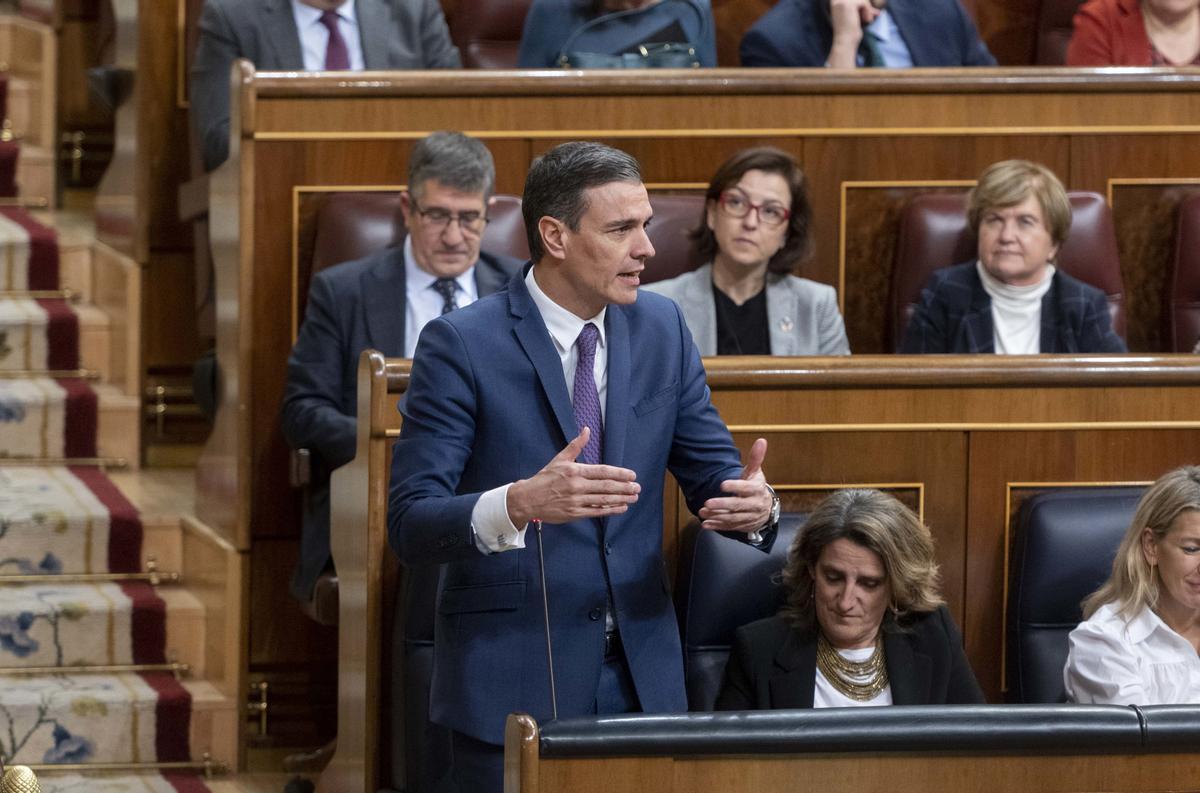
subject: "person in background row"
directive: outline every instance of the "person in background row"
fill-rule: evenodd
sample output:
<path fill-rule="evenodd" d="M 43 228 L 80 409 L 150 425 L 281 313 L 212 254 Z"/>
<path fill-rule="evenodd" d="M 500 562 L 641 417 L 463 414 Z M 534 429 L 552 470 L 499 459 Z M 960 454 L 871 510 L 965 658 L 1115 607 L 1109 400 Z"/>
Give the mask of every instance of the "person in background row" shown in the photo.
<path fill-rule="evenodd" d="M 329 474 L 352 459 L 356 453 L 357 377 L 360 352 L 371 347 L 390 357 L 412 357 L 423 325 L 431 319 L 501 289 L 520 266 L 518 259 L 481 252 L 481 241 L 496 177 L 491 152 L 479 141 L 457 132 L 437 132 L 417 142 L 410 155 L 407 192 L 401 196 L 401 210 L 408 233 L 401 245 L 323 270 L 313 276 L 304 318 L 288 362 L 288 374 L 282 410 L 282 429 L 292 448 L 308 448 L 313 456 L 313 475 L 304 510 L 300 555 L 290 589 L 298 599 L 308 601 L 319 574 L 330 567 Z"/>
<path fill-rule="evenodd" d="M 756 67 L 831 67 L 835 68 L 878 67 L 993 66 L 997 63 L 979 36 L 973 20 L 958 0 L 817 0 L 781 0 L 749 29 L 740 43 L 741 65 Z"/>
<path fill-rule="evenodd" d="M 1073 21 L 1073 33 L 1067 49 L 1066 63 L 1070 66 L 1157 66 L 1194 65 L 1200 62 L 1200 0 L 1089 0 L 1078 9 Z"/>
<path fill-rule="evenodd" d="M 614 55 L 637 51 L 642 46 L 668 43 L 691 44 L 700 66 L 716 67 L 715 25 L 709 0 L 534 0 L 525 19 L 517 66 L 529 69 L 558 68 L 565 47 L 574 52 Z"/>
<path fill-rule="evenodd" d="M 1005 354 L 1126 352 L 1124 341 L 1113 331 L 1105 293 L 1056 269 L 1054 260 L 1070 229 L 1072 217 L 1071 203 L 1059 179 L 1047 167 L 1024 160 L 1006 160 L 987 167 L 968 196 L 968 224 L 977 236 L 978 260 L 937 270 L 926 284 L 900 347 L 900 353 L 998 353 Z"/>
<path fill-rule="evenodd" d="M 702 355 L 732 354 L 777 355 L 846 355 L 850 351 L 834 288 L 790 274 L 810 251 L 812 214 L 804 175 L 792 155 L 773 147 L 757 147 L 738 152 L 718 168 L 707 190 L 704 213 L 692 235 L 699 252 L 710 262 L 690 273 L 645 286 L 643 290 L 662 294 L 678 302 Z"/>
<path fill-rule="evenodd" d="M 191 122 L 203 153 L 204 171 L 212 171 L 228 158 L 230 105 L 230 69 L 236 58 L 252 60 L 257 70 L 314 71 L 460 68 L 458 49 L 452 43 L 438 0 L 205 0 L 199 20 L 199 37 L 191 71 Z"/>
<path fill-rule="evenodd" d="M 781 577 L 787 601 L 779 614 L 739 628 L 716 703 L 717 710 L 732 710 L 983 703 L 985 699 L 963 651 L 961 636 L 938 591 L 938 573 L 931 534 L 911 510 L 893 497 L 876 490 L 842 490 L 824 499 L 795 537 Z"/>
<path fill-rule="evenodd" d="M 1163 475 L 1147 490 L 1116 553 L 1109 579 L 1083 603 L 1084 621 L 1070 633 L 1064 681 L 1069 699 L 1079 703 L 1134 705 L 1200 704 L 1200 477 L 1200 467 L 1186 466 Z"/>

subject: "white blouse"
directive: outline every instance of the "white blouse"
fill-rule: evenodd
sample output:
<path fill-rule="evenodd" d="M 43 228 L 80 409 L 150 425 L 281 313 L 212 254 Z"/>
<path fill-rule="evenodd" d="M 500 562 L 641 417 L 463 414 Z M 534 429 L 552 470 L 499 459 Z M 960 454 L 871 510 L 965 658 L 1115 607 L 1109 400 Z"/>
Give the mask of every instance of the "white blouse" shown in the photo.
<path fill-rule="evenodd" d="M 1069 636 L 1069 654 L 1063 674 L 1068 698 L 1073 702 L 1089 704 L 1200 704 L 1200 656 L 1190 642 L 1177 633 L 1149 608 L 1144 609 L 1128 620 L 1119 615 L 1115 602 L 1100 606 L 1093 616 L 1075 628 Z"/>

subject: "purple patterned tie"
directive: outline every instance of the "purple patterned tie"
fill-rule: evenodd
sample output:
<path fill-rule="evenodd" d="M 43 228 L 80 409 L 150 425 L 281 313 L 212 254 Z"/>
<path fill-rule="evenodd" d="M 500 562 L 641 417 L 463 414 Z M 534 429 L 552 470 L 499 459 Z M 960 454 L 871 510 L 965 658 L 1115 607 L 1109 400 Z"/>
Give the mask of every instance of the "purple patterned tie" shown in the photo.
<path fill-rule="evenodd" d="M 602 458 L 603 448 L 603 423 L 599 397 L 594 377 L 594 367 L 596 343 L 599 337 L 599 331 L 593 323 L 587 323 L 583 328 L 577 340 L 578 358 L 574 379 L 573 402 L 574 413 L 580 430 L 585 426 L 591 429 L 589 442 L 578 457 L 576 461 L 587 464 L 599 464 Z"/>
<path fill-rule="evenodd" d="M 443 300 L 442 314 L 444 315 L 457 308 L 455 295 L 458 285 L 454 278 L 438 278 L 431 286 L 442 296 Z"/>
<path fill-rule="evenodd" d="M 349 52 L 345 41 L 341 34 L 338 22 L 339 18 L 337 12 L 327 9 L 322 15 L 319 21 L 328 29 L 329 35 L 324 67 L 326 71 L 350 70 Z"/>

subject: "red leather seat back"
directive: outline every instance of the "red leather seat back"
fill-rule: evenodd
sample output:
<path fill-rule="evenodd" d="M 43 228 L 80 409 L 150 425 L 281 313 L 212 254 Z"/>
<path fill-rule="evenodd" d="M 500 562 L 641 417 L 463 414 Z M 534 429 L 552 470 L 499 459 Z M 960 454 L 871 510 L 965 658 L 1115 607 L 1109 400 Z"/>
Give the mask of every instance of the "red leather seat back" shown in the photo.
<path fill-rule="evenodd" d="M 453 13 L 447 21 L 452 40 L 459 49 L 464 67 L 479 69 L 517 69 L 518 54 L 525 18 L 532 0 L 457 0 Z"/>
<path fill-rule="evenodd" d="M 892 280 L 887 331 L 892 350 L 898 347 L 926 282 L 936 269 L 977 258 L 975 234 L 966 227 L 966 193 L 929 193 L 912 198 L 901 213 Z M 1068 193 L 1073 212 L 1072 226 L 1068 238 L 1059 253 L 1057 264 L 1065 273 L 1106 292 L 1115 332 L 1125 337 L 1124 294 L 1111 211 L 1102 196 L 1096 193 L 1073 191 Z"/>
<path fill-rule="evenodd" d="M 695 269 L 704 263 L 695 253 L 688 233 L 702 221 L 704 205 L 704 196 L 699 194 L 676 195 L 672 194 L 651 194 L 650 198 L 654 216 L 648 234 L 656 252 L 655 256 L 648 260 L 641 279 L 642 283 L 651 283 L 672 278 Z"/>
<path fill-rule="evenodd" d="M 1168 289 L 1167 328 L 1166 339 L 1172 352 L 1191 352 L 1200 338 L 1200 193 L 1184 198 L 1179 207 L 1173 266 Z"/>

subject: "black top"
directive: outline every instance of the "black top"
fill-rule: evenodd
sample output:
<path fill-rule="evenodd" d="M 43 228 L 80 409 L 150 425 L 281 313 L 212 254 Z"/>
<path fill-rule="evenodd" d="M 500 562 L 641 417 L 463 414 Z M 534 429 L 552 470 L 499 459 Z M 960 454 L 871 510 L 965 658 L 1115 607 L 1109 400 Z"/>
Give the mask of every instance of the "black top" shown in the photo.
<path fill-rule="evenodd" d="M 716 311 L 717 355 L 771 355 L 770 346 L 766 294 L 765 288 L 739 306 L 713 284 L 712 288 Z"/>

